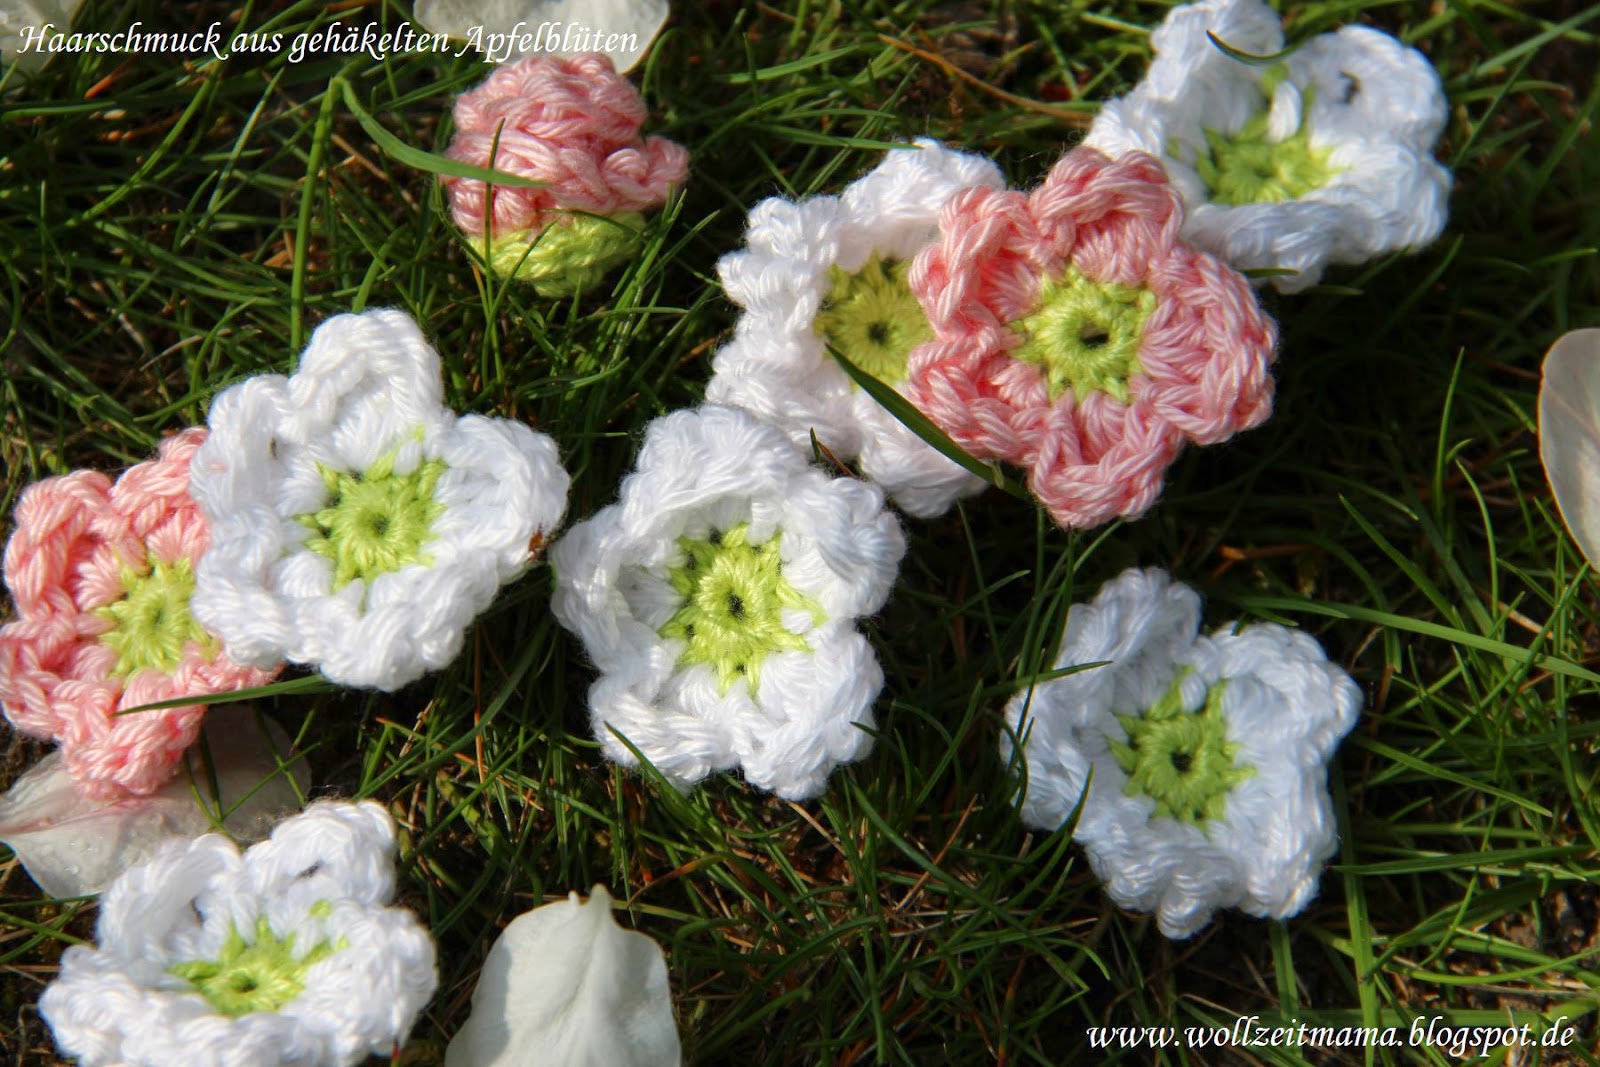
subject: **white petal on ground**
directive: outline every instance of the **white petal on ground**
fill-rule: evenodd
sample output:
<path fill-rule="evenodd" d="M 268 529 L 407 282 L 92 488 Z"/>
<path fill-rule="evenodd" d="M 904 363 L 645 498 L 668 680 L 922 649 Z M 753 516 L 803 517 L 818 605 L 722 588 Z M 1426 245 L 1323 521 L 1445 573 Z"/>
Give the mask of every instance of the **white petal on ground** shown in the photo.
<path fill-rule="evenodd" d="M 263 838 L 276 818 L 299 808 L 310 777 L 299 760 L 279 769 L 289 756 L 290 745 L 280 728 L 237 704 L 212 710 L 202 732 L 220 792 L 212 793 L 211 778 L 197 746 L 187 754 L 185 771 L 157 793 L 107 803 L 83 797 L 64 769 L 59 752 L 53 752 L 22 776 L 0 801 L 0 841 L 9 846 L 42 890 L 55 898 L 98 894 L 126 869 L 145 861 L 170 837 L 196 837 L 216 828 L 216 815 L 226 812 L 220 824 L 232 837 L 247 842 Z"/>
<path fill-rule="evenodd" d="M 599 50 L 610 57 L 619 72 L 627 72 L 641 60 L 670 13 L 667 0 L 418 0 L 414 10 L 417 21 L 429 31 L 468 40 L 476 27 L 481 27 L 485 48 L 490 34 L 515 34 L 518 46 L 509 51 L 504 48 L 487 57 L 493 62 L 506 62 L 537 49 L 544 54 L 568 56 Z M 589 30 L 601 36 L 584 48 L 577 30 Z M 524 34 L 531 36 L 527 53 L 520 48 Z M 562 50 L 569 41 L 575 46 L 570 52 Z M 543 40 L 537 39 L 541 27 L 546 27 Z"/>
<path fill-rule="evenodd" d="M 52 52 L 40 50 L 36 43 L 26 52 L 22 52 L 24 30 L 29 27 L 43 28 L 50 25 L 52 37 L 57 32 L 65 33 L 70 30 L 73 17 L 82 5 L 82 0 L 0 0 L 0 64 L 16 63 L 24 71 L 33 72 L 42 69 L 50 60 Z"/>
<path fill-rule="evenodd" d="M 674 1067 L 682 1061 L 663 950 L 645 934 L 622 930 L 614 920 L 609 892 L 597 885 L 586 903 L 574 891 L 567 900 L 539 907 L 514 919 L 489 951 L 472 999 L 472 1015 L 447 1048 L 445 1067 L 532 1067 L 557 1064 L 569 1067 Z"/>
<path fill-rule="evenodd" d="M 1586 329 L 1565 333 L 1550 349 L 1544 362 L 1539 401 L 1539 427 L 1540 455 L 1557 504 L 1572 536 L 1590 562 L 1600 566 L 1600 329 Z"/>

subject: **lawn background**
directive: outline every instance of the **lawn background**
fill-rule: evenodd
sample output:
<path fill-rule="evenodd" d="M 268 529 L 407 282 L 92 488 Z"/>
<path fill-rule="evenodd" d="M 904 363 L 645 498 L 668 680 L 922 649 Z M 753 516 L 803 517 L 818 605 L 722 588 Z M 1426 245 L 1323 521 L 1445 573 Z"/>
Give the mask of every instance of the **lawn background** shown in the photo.
<path fill-rule="evenodd" d="M 395 695 L 304 691 L 261 702 L 302 744 L 320 794 L 381 798 L 402 825 L 401 894 L 438 936 L 441 985 L 402 1061 L 431 1065 L 463 1019 L 484 952 L 518 911 L 601 882 L 627 907 L 617 916 L 665 945 L 688 1061 L 703 1063 L 1065 1063 L 1085 1059 L 1086 1025 L 1225 1024 L 1238 1014 L 1352 1025 L 1406 1025 L 1417 1013 L 1477 1024 L 1568 1015 L 1584 1035 L 1568 1054 L 1591 1063 L 1598 1001 L 1600 600 L 1551 503 L 1537 456 L 1535 402 L 1541 354 L 1562 331 L 1600 322 L 1600 147 L 1593 136 L 1600 6 L 1576 3 L 1311 1 L 1284 5 L 1292 41 L 1359 20 L 1395 32 L 1437 63 L 1451 101 L 1440 157 L 1457 172 L 1449 230 L 1423 254 L 1332 271 L 1324 286 L 1296 298 L 1264 298 L 1283 326 L 1276 417 L 1228 445 L 1184 454 L 1159 505 L 1141 522 L 1067 536 L 1025 503 L 993 491 L 935 522 L 914 522 L 900 586 L 868 630 L 887 674 L 873 756 L 837 774 L 821 802 L 790 805 L 721 777 L 682 797 L 600 760 L 582 702 L 593 671 L 549 613 L 549 571 L 537 567 L 478 621 L 456 665 Z M 646 254 L 582 300 L 548 301 L 485 276 L 456 240 L 434 178 L 392 157 L 329 84 L 346 79 L 359 106 L 406 145 L 442 151 L 451 99 L 486 73 L 475 57 L 276 57 L 64 56 L 0 101 L 0 454 L 5 515 L 27 482 L 84 465 L 113 470 L 147 457 L 162 435 L 201 421 L 216 391 L 255 372 L 287 372 L 311 328 L 338 311 L 394 305 L 416 316 L 445 358 L 448 397 L 457 408 L 520 418 L 555 436 L 573 476 L 574 520 L 611 501 L 649 418 L 696 401 L 735 315 L 715 282 L 715 259 L 740 243 L 745 210 L 764 196 L 835 192 L 874 163 L 885 143 L 924 133 L 994 156 L 1017 186 L 1038 181 L 1101 101 L 1139 79 L 1161 2 L 745 2 L 683 3 L 636 75 L 661 132 L 694 154 L 686 194 L 652 224 Z M 1368 706 L 1331 773 L 1343 844 L 1315 902 L 1286 924 L 1225 915 L 1190 942 L 1168 942 L 1148 919 L 1112 909 L 1071 841 L 1021 829 L 996 747 L 1003 701 L 1047 665 L 1069 605 L 1130 564 L 1165 566 L 1204 592 L 1208 624 L 1245 616 L 1305 627 L 1361 682 Z M 93 902 L 51 902 L 10 862 L 0 868 L 0 1051 L 8 1062 L 53 1063 L 35 1001 L 65 943 L 92 935 Z M 370 2 L 244 4 L 90 0 L 77 28 L 236 26 L 295 34 L 331 23 L 398 25 L 409 10 Z M 44 750 L 12 737 L 5 780 Z M 1451 1062 L 1440 1054 L 1403 1050 L 1377 1062 Z M 1296 1063 L 1300 1054 L 1262 1049 L 1240 1062 Z M 1361 1063 L 1362 1054 L 1305 1052 L 1312 1062 Z M 1213 1052 L 1161 1062 L 1220 1063 Z"/>

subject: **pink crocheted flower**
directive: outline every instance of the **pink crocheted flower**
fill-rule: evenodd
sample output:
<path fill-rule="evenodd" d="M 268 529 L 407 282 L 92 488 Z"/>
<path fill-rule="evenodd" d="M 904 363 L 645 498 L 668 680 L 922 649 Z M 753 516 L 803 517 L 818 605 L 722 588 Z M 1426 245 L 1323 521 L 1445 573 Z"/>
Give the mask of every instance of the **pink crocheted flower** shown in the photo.
<path fill-rule="evenodd" d="M 1091 148 L 1069 152 L 1033 192 L 970 188 L 945 205 L 938 240 L 916 257 L 909 279 L 936 334 L 908 359 L 908 397 L 977 458 L 1009 461 L 1027 469 L 1030 487 L 1062 527 L 1086 528 L 1118 516 L 1137 517 L 1155 501 L 1167 467 L 1186 441 L 1210 445 L 1262 422 L 1271 412 L 1276 329 L 1240 273 L 1181 243 L 1182 205 L 1154 157 L 1133 152 L 1114 162 Z"/>
<path fill-rule="evenodd" d="M 23 493 L 4 560 L 4 576 L 19 618 L 0 628 L 0 704 L 17 730 L 59 741 L 68 771 L 87 795 L 106 799 L 154 791 L 168 780 L 179 758 L 197 736 L 205 708 L 198 705 L 118 714 L 127 709 L 186 696 L 218 693 L 266 684 L 278 673 L 235 665 L 189 612 L 194 565 L 209 544 L 209 529 L 188 491 L 190 457 L 207 436 L 203 429 L 189 429 L 163 441 L 157 459 L 135 465 L 113 483 L 100 472 L 82 471 L 36 483 Z"/>
<path fill-rule="evenodd" d="M 488 217 L 488 259 L 496 272 L 532 281 L 541 292 L 557 296 L 589 285 L 636 250 L 642 212 L 660 206 L 686 175 L 687 151 L 663 137 L 640 138 L 640 128 L 649 113 L 639 93 L 601 53 L 565 58 L 534 54 L 496 69 L 480 86 L 458 98 L 454 112 L 457 132 L 446 154 L 452 159 L 543 182 L 541 187 L 489 186 L 475 179 L 444 178 L 455 223 L 467 234 L 482 238 Z"/>

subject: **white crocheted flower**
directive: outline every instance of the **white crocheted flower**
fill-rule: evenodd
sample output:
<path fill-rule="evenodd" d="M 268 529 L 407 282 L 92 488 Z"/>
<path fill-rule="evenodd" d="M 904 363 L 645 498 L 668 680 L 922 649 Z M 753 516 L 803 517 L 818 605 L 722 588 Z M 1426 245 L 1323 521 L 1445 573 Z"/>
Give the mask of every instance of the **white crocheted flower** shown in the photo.
<path fill-rule="evenodd" d="M 660 417 L 648 426 L 636 470 L 622 482 L 619 501 L 572 528 L 551 551 L 557 586 L 552 605 L 558 620 L 581 637 L 600 674 L 588 693 L 594 730 L 607 756 L 625 765 L 637 764 L 630 744 L 673 784 L 684 789 L 715 771 L 741 767 L 748 782 L 792 800 L 818 795 L 834 765 L 863 757 L 871 746 L 872 707 L 884 679 L 869 642 L 855 629 L 855 618 L 877 611 L 889 595 L 905 545 L 902 532 L 876 485 L 833 477 L 812 466 L 780 433 L 740 410 L 709 405 Z"/>
<path fill-rule="evenodd" d="M 883 486 L 907 513 L 928 518 L 946 511 L 956 498 L 977 492 L 986 484 L 932 448 L 852 382 L 828 351 L 829 344 L 884 383 L 902 388 L 908 351 L 932 337 L 924 312 L 905 282 L 911 259 L 937 236 L 939 208 L 956 192 L 972 186 L 1003 187 L 1003 176 L 990 160 L 950 150 L 933 140 L 919 139 L 914 146 L 891 150 L 875 169 L 836 196 L 815 196 L 797 202 L 771 197 L 751 210 L 745 249 L 722 257 L 717 267 L 728 297 L 744 309 L 732 341 L 717 353 L 706 397 L 713 402 L 745 408 L 777 427 L 809 455 L 812 435 L 843 461 L 859 458 L 862 474 Z"/>
<path fill-rule="evenodd" d="M 101 898 L 96 946 L 73 946 L 63 954 L 59 976 L 40 997 L 40 1009 L 62 1050 L 87 1067 L 253 1067 L 354 1065 L 374 1053 L 389 1058 L 437 986 L 432 938 L 409 911 L 391 906 L 395 829 L 378 804 L 324 801 L 314 804 L 243 854 L 222 834 L 171 842 L 146 864 L 127 870 Z"/>
<path fill-rule="evenodd" d="M 1065 824 L 1093 775 L 1075 833 L 1113 901 L 1125 908 L 1157 912 L 1159 928 L 1170 938 L 1188 937 L 1207 923 L 1216 908 L 1236 907 L 1251 915 L 1280 918 L 1295 914 L 1314 897 L 1322 864 L 1335 851 L 1337 829 L 1326 787 L 1326 763 L 1356 720 L 1361 692 L 1309 636 L 1274 624 L 1222 627 L 1208 637 L 1199 634 L 1200 602 L 1194 591 L 1155 569 L 1129 571 L 1104 586 L 1093 602 L 1072 606 L 1054 667 L 1104 664 L 1038 684 L 1009 702 L 1000 754 L 1010 761 L 1014 735 L 1021 740 L 1027 779 L 1021 808 L 1025 823 L 1051 831 Z"/>
<path fill-rule="evenodd" d="M 315 667 L 340 684 L 393 690 L 456 658 L 471 620 L 488 606 L 500 585 L 518 576 L 563 516 L 569 480 L 550 438 L 514 421 L 455 413 L 443 405 L 440 360 L 411 318 L 398 310 L 378 310 L 332 318 L 315 331 L 294 375 L 254 377 L 219 394 L 209 412 L 210 436 L 191 464 L 191 492 L 212 525 L 212 545 L 198 566 L 192 610 L 223 639 L 235 661 L 256 666 L 285 659 Z"/>
<path fill-rule="evenodd" d="M 1146 77 L 1130 94 L 1105 104 L 1084 142 L 1114 157 L 1138 149 L 1160 157 L 1189 208 L 1184 236 L 1242 270 L 1269 268 L 1298 272 L 1270 278 L 1281 291 L 1295 292 L 1318 282 L 1327 263 L 1361 263 L 1395 250 L 1420 248 L 1440 235 L 1447 218 L 1451 173 L 1431 157 L 1446 120 L 1446 102 L 1439 76 L 1425 57 L 1385 33 L 1358 25 L 1310 39 L 1278 63 L 1248 63 L 1230 56 L 1207 37 L 1208 32 L 1233 49 L 1253 55 L 1277 55 L 1285 45 L 1279 17 L 1263 0 L 1203 0 L 1175 8 L 1150 38 L 1155 57 Z"/>

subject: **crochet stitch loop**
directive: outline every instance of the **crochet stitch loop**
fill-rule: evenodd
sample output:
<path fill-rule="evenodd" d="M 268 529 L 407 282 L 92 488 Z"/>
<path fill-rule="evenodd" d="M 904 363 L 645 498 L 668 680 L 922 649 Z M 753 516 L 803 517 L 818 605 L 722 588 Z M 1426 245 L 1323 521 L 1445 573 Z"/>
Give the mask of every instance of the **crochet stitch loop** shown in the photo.
<path fill-rule="evenodd" d="M 878 487 L 816 469 L 782 434 L 740 410 L 707 405 L 650 422 L 635 470 L 622 483 L 618 500 L 572 528 L 551 550 L 557 585 L 551 604 L 558 621 L 581 638 L 599 673 L 587 696 L 595 734 L 608 758 L 633 767 L 641 755 L 675 787 L 686 789 L 715 771 L 740 768 L 750 784 L 792 800 L 822 793 L 834 765 L 863 757 L 871 746 L 872 707 L 884 680 L 871 647 L 855 627 L 855 620 L 880 608 L 890 592 L 906 543 Z"/>
<path fill-rule="evenodd" d="M 94 945 L 75 945 L 63 953 L 59 975 L 40 996 L 40 1010 L 64 1053 L 91 1067 L 353 1067 L 372 1054 L 390 1057 L 437 986 L 434 943 L 410 911 L 388 905 L 394 893 L 395 828 L 376 803 L 319 801 L 275 827 L 269 840 L 243 851 L 221 834 L 168 842 L 149 862 L 126 870 L 102 895 Z"/>
<path fill-rule="evenodd" d="M 1079 809 L 1075 835 L 1112 900 L 1122 907 L 1153 912 L 1168 937 L 1188 937 L 1205 925 L 1216 908 L 1235 907 L 1255 916 L 1283 918 L 1296 913 L 1315 895 L 1322 864 L 1336 849 L 1336 823 L 1325 783 L 1327 763 L 1356 720 L 1361 692 L 1309 636 L 1274 624 L 1226 625 L 1202 636 L 1199 595 L 1158 570 L 1131 570 L 1105 584 L 1092 601 L 1073 605 L 1053 665 L 1056 670 L 1100 664 L 1036 684 L 1009 701 L 1000 750 L 1006 760 L 1020 754 L 1025 780 L 1020 802 L 1022 818 L 1030 826 L 1054 831 Z"/>
<path fill-rule="evenodd" d="M 456 225 L 468 236 L 489 238 L 486 256 L 496 272 L 529 281 L 545 296 L 567 295 L 593 284 L 637 251 L 642 213 L 661 205 L 686 176 L 688 154 L 680 145 L 660 137 L 640 138 L 640 128 L 649 113 L 638 92 L 601 53 L 564 58 L 534 54 L 497 68 L 484 82 L 458 99 L 454 113 L 457 131 L 446 153 L 450 158 L 544 183 L 540 187 L 488 186 L 475 179 L 443 177 Z"/>
<path fill-rule="evenodd" d="M 191 460 L 207 434 L 191 428 L 162 441 L 157 458 L 130 468 L 114 482 L 100 473 L 84 471 L 42 481 L 24 490 L 16 512 L 16 529 L 6 548 L 3 570 L 19 617 L 0 629 L 0 701 L 10 722 L 23 733 L 58 740 L 68 772 L 85 795 L 100 799 L 155 792 L 170 778 L 183 752 L 196 738 L 206 711 L 202 704 L 123 713 L 144 705 L 268 684 L 282 665 L 270 660 L 247 666 L 235 661 L 190 612 L 194 568 L 208 550 L 211 530 L 187 491 Z"/>
<path fill-rule="evenodd" d="M 1141 514 L 1156 500 L 1166 468 L 1186 441 L 1211 445 L 1262 422 L 1271 412 L 1276 330 L 1240 274 L 1177 240 L 1183 210 L 1155 158 L 1134 152 L 1114 162 L 1090 148 L 1067 153 L 1033 192 L 973 189 L 957 194 L 942 211 L 939 239 L 917 256 L 909 277 L 936 337 L 913 351 L 908 361 L 907 397 L 979 459 L 1002 459 L 1027 468 L 1030 487 L 1062 527 L 1079 528 Z"/>
<path fill-rule="evenodd" d="M 926 443 L 854 382 L 834 358 L 829 346 L 882 383 L 905 393 L 906 360 L 912 348 L 932 337 L 925 313 L 908 286 L 909 261 L 936 237 L 939 208 L 963 187 L 1004 185 L 998 168 L 989 160 L 950 149 L 931 139 L 888 150 L 880 163 L 837 195 L 812 196 L 796 201 L 771 197 L 751 209 L 744 248 L 721 257 L 717 269 L 729 300 L 743 309 L 730 342 L 717 351 L 706 395 L 709 402 L 741 407 L 781 430 L 798 449 L 811 455 L 813 437 L 840 461 L 858 460 L 861 474 L 884 488 L 904 511 L 919 517 L 939 516 L 956 500 L 980 491 L 986 484 Z"/>
<path fill-rule="evenodd" d="M 441 362 L 412 319 L 400 311 L 380 309 L 331 318 L 316 329 L 293 376 L 261 375 L 222 392 L 210 408 L 211 438 L 196 456 L 191 480 L 195 499 L 213 523 L 213 545 L 196 572 L 193 612 L 227 641 L 234 654 L 250 662 L 288 660 L 310 665 L 338 683 L 392 690 L 448 663 L 458 654 L 471 619 L 488 607 L 500 586 L 518 577 L 534 558 L 529 546 L 550 536 L 563 518 L 569 480 L 552 439 L 512 420 L 457 414 L 444 405 Z"/>
<path fill-rule="evenodd" d="M 1424 55 L 1370 26 L 1351 26 L 1312 38 L 1270 67 L 1240 60 L 1214 43 L 1261 56 L 1285 50 L 1280 17 L 1264 0 L 1204 0 L 1174 7 L 1149 38 L 1154 57 L 1146 76 L 1131 93 L 1104 104 L 1084 143 L 1117 158 L 1135 150 L 1158 155 L 1188 208 L 1184 238 L 1241 269 L 1268 269 L 1280 272 L 1261 281 L 1289 293 L 1315 285 L 1329 264 L 1362 263 L 1389 252 L 1419 248 L 1437 238 L 1447 219 L 1451 173 L 1431 157 L 1447 118 L 1446 97 L 1437 73 Z"/>

